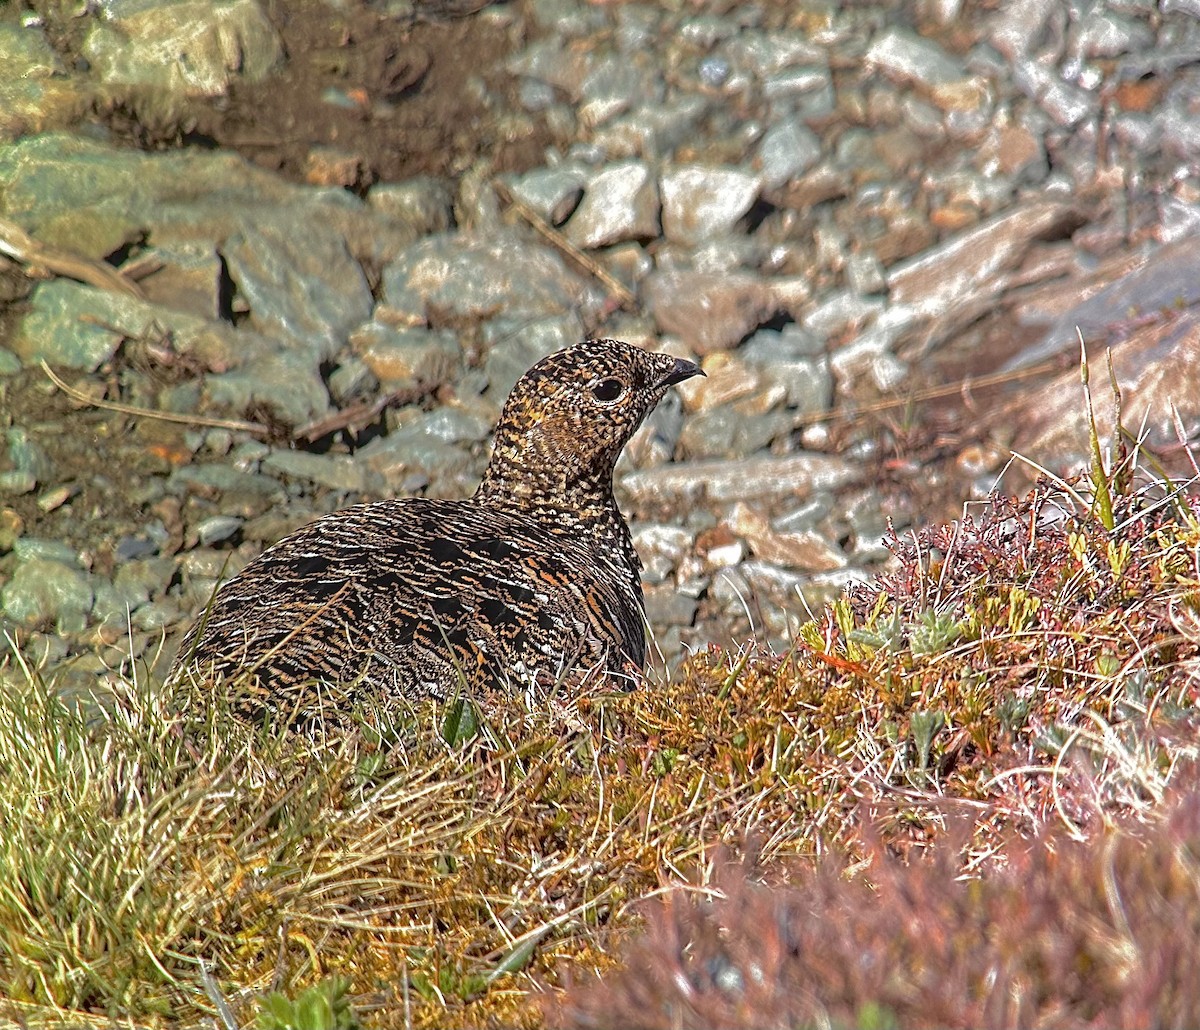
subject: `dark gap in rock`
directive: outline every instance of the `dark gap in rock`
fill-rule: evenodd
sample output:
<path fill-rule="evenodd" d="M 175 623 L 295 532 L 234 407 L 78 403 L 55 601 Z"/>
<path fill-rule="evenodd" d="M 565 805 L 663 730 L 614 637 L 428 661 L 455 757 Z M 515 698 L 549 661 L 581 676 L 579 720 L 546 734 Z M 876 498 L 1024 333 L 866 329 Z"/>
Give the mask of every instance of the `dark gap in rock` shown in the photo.
<path fill-rule="evenodd" d="M 217 309 L 219 318 L 231 324 L 235 324 L 235 316 L 233 308 L 233 303 L 237 290 L 224 257 L 218 252 L 220 270 L 217 291 Z"/>
<path fill-rule="evenodd" d="M 771 214 L 778 210 L 775 205 L 759 197 L 754 203 L 749 210 L 740 220 L 738 224 L 738 230 L 750 234 L 754 233 Z"/>

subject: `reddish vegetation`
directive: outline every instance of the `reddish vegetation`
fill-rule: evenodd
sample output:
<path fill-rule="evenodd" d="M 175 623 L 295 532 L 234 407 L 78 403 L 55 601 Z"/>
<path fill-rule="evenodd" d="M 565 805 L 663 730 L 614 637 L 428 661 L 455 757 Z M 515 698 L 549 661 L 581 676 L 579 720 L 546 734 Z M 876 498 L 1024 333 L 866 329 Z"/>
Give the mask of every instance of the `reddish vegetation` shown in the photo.
<path fill-rule="evenodd" d="M 1004 867 L 981 879 L 959 879 L 960 852 L 944 843 L 908 866 L 877 844 L 870 848 L 869 865 L 851 871 L 835 860 L 795 865 L 790 885 L 769 889 L 732 865 L 716 878 L 720 892 L 712 897 L 676 892 L 650 908 L 648 930 L 625 951 L 623 970 L 569 992 L 549 1014 L 554 1027 L 653 1029 L 823 1026 L 1008 1028 L 1185 1027 L 1200 1025 L 1200 979 L 1194 974 L 1200 931 L 1200 781 L 1190 769 L 1187 786 L 1162 819 L 1148 826 L 1128 823 L 1094 843 L 1052 839 L 1011 842 Z"/>

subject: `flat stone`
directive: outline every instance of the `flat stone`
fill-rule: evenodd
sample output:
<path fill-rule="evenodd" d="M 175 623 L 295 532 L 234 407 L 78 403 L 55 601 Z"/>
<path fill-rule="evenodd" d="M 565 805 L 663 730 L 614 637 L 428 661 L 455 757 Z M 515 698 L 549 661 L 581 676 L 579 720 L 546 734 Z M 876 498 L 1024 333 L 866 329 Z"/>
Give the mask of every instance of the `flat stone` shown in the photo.
<path fill-rule="evenodd" d="M 250 307 L 250 325 L 265 335 L 306 347 L 318 360 L 329 360 L 336 355 L 349 331 L 371 316 L 373 298 L 360 265 L 352 257 L 341 234 L 318 223 L 299 220 L 281 213 L 280 218 L 264 219 L 229 238 L 221 249 L 231 276 Z"/>
<path fill-rule="evenodd" d="M 677 388 L 685 409 L 690 413 L 704 413 L 755 392 L 763 381 L 763 374 L 760 368 L 750 364 L 738 353 L 718 352 L 706 356 L 700 364 L 706 375 L 687 380 Z"/>
<path fill-rule="evenodd" d="M 688 626 L 693 625 L 699 604 L 697 599 L 670 586 L 651 586 L 644 593 L 647 620 L 653 627 Z"/>
<path fill-rule="evenodd" d="M 814 491 L 837 489 L 859 480 L 863 472 L 844 459 L 821 454 L 796 454 L 781 457 L 764 456 L 728 461 L 703 461 L 683 463 L 632 472 L 621 480 L 622 491 L 638 503 L 678 503 L 691 500 L 731 501 L 749 498 L 760 498 L 771 501 L 805 497 Z"/>
<path fill-rule="evenodd" d="M 216 320 L 221 317 L 223 273 L 222 263 L 214 243 L 199 241 L 187 241 L 149 249 L 139 256 L 160 266 L 154 273 L 141 279 L 139 285 L 147 301 L 177 311 L 190 313 L 206 320 Z"/>
<path fill-rule="evenodd" d="M 670 241 L 690 245 L 729 234 L 754 203 L 762 186 L 761 178 L 737 168 L 701 165 L 686 165 L 663 172 L 660 182 L 663 234 Z"/>
<path fill-rule="evenodd" d="M 752 554 L 759 560 L 783 567 L 815 572 L 844 568 L 848 563 L 847 555 L 814 530 L 785 532 L 774 529 L 763 513 L 743 503 L 737 503 L 730 515 L 728 524 L 734 533 L 746 540 Z"/>
<path fill-rule="evenodd" d="M 631 111 L 611 121 L 594 132 L 592 138 L 595 145 L 609 158 L 636 157 L 652 160 L 666 156 L 693 137 L 708 111 L 709 100 L 693 93 L 671 98 L 660 104 L 641 104 Z"/>
<path fill-rule="evenodd" d="M 262 222 L 299 228 L 315 223 L 340 234 L 353 255 L 381 266 L 414 241 L 416 233 L 399 221 L 372 210 L 346 191 L 294 185 L 228 152 L 190 149 L 143 153 L 56 131 L 22 138 L 10 146 L 0 147 L 0 201 L 3 213 L 42 241 L 99 258 L 133 240 L 148 236 L 158 248 L 183 242 L 216 244 Z"/>
<path fill-rule="evenodd" d="M 209 368 L 229 367 L 237 362 L 239 354 L 254 346 L 251 333 L 240 339 L 231 327 L 114 292 L 102 290 L 63 278 L 38 284 L 30 300 L 30 305 L 12 341 L 12 349 L 28 367 L 43 359 L 54 366 L 92 371 L 113 357 L 124 336 L 137 339 L 157 325 L 158 331 L 169 330 L 175 350 L 194 356 Z"/>
<path fill-rule="evenodd" d="M 418 237 L 449 230 L 453 223 L 453 194 L 446 183 L 431 176 L 418 176 L 398 183 L 380 183 L 373 186 L 367 196 L 367 203 L 371 208 L 407 225 Z"/>
<path fill-rule="evenodd" d="M 671 574 L 691 548 L 693 535 L 678 526 L 659 524 L 643 524 L 632 527 L 631 535 L 636 549 L 644 564 L 644 580 L 650 583 L 661 583 Z"/>
<path fill-rule="evenodd" d="M 266 469 L 292 478 L 301 479 L 344 492 L 364 492 L 369 485 L 366 469 L 353 458 L 346 455 L 323 455 L 299 451 L 277 450 L 264 459 L 262 464 Z"/>
<path fill-rule="evenodd" d="M 10 580 L 0 592 L 0 606 L 8 617 L 27 629 L 44 628 L 54 624 L 60 633 L 73 634 L 82 632 L 94 598 L 92 579 L 86 572 L 49 559 L 31 559 L 19 563 Z"/>
<path fill-rule="evenodd" d="M 430 315 L 485 320 L 502 312 L 509 316 L 557 315 L 580 308 L 591 309 L 602 303 L 599 291 L 566 268 L 558 254 L 509 228 L 490 233 L 464 232 L 427 237 L 405 250 L 383 273 L 384 300 L 391 307 L 427 321 Z"/>
<path fill-rule="evenodd" d="M 439 495 L 461 493 L 457 486 L 473 475 L 475 463 L 469 450 L 461 444 L 448 443 L 422 431 L 418 423 L 401 432 L 375 439 L 357 453 L 356 458 L 372 473 L 379 476 L 392 492 L 411 492 L 408 485 L 414 482 L 437 483 L 439 488 L 430 490 L 431 495 Z"/>
<path fill-rule="evenodd" d="M 0 24 L 0 97 L 0 141 L 12 140 L 26 134 L 40 132 L 52 126 L 66 124 L 91 102 L 94 85 L 78 76 L 68 77 L 58 56 L 51 47 L 43 30 L 37 25 L 6 24 Z"/>
<path fill-rule="evenodd" d="M 945 241 L 932 249 L 892 268 L 888 277 L 890 303 L 910 306 L 922 316 L 933 318 L 967 302 L 988 303 L 1004 288 L 1008 275 L 1021 261 L 1031 245 L 1040 239 L 1067 231 L 1080 225 L 1083 217 L 1074 205 L 1066 202 L 1033 200 Z"/>
<path fill-rule="evenodd" d="M 703 355 L 733 347 L 779 310 L 780 305 L 772 289 L 761 277 L 747 273 L 718 274 L 678 270 L 657 271 L 645 279 L 643 292 L 647 307 L 662 331 L 679 336 L 696 354 Z"/>
<path fill-rule="evenodd" d="M 647 165 L 641 161 L 626 161 L 612 164 L 589 181 L 579 206 L 566 224 L 566 235 L 571 242 L 582 248 L 597 248 L 624 241 L 650 239 L 659 235 L 659 203 L 657 186 Z"/>
<path fill-rule="evenodd" d="M 167 0 L 136 2 L 108 2 L 105 20 L 95 24 L 81 47 L 99 78 L 107 84 L 148 87 L 184 96 L 214 97 L 226 94 L 235 78 L 257 83 L 271 73 L 283 60 L 283 44 L 257 0 Z"/>
<path fill-rule="evenodd" d="M 804 32 L 747 30 L 737 34 L 721 47 L 719 52 L 735 66 L 761 79 L 777 73 L 786 68 L 794 65 L 819 63 L 828 60 L 828 52 L 812 41 Z"/>
<path fill-rule="evenodd" d="M 792 118 L 776 123 L 764 135 L 757 148 L 756 165 L 761 171 L 763 185 L 770 189 L 778 188 L 805 172 L 819 160 L 821 153 L 821 140 L 800 119 Z"/>
<path fill-rule="evenodd" d="M 591 174 L 584 164 L 565 163 L 556 166 L 537 168 L 508 180 L 508 186 L 514 196 L 518 198 L 551 224 L 558 225 L 567 219 L 575 209 Z"/>
<path fill-rule="evenodd" d="M 768 447 L 774 440 L 789 435 L 794 425 L 794 415 L 783 411 L 749 414 L 730 407 L 722 407 L 690 419 L 684 424 L 679 444 L 690 459 L 748 457 Z"/>
<path fill-rule="evenodd" d="M 374 376 L 389 390 L 425 384 L 440 384 L 451 380 L 461 364 L 462 350 L 456 334 L 448 330 L 438 330 L 421 327 L 398 328 L 377 319 L 354 330 L 349 337 L 350 345 Z"/>
<path fill-rule="evenodd" d="M 267 407 L 288 426 L 298 427 L 327 414 L 330 408 L 328 391 L 321 374 L 319 363 L 313 356 L 301 350 L 282 347 L 277 343 L 272 347 L 260 347 L 234 370 L 206 377 L 203 386 L 206 410 L 209 405 L 243 415 L 258 404 Z M 250 337 L 256 334 L 240 333 L 239 338 Z"/>
<path fill-rule="evenodd" d="M 865 55 L 866 61 L 891 77 L 904 82 L 913 82 L 929 88 L 967 77 L 963 66 L 934 41 L 905 28 L 894 26 L 885 29 L 874 38 Z"/>

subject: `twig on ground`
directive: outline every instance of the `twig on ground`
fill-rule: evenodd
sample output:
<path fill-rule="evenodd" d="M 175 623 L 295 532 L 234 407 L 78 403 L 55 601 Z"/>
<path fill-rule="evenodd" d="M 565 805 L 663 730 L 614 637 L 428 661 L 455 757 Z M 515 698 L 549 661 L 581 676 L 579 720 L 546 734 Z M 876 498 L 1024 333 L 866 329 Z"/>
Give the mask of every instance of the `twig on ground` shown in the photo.
<path fill-rule="evenodd" d="M 30 269 L 43 269 L 57 276 L 64 276 L 99 288 L 118 292 L 141 299 L 144 295 L 140 287 L 116 269 L 104 262 L 93 260 L 65 249 L 39 242 L 12 221 L 0 217 L 0 252 Z"/>

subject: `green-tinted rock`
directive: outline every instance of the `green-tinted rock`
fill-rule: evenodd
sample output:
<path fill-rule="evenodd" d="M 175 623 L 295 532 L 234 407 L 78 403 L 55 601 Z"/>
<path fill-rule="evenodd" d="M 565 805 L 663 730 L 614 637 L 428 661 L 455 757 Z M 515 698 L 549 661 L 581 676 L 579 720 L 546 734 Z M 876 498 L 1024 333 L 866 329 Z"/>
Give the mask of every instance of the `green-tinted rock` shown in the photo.
<path fill-rule="evenodd" d="M 462 349 L 454 332 L 420 327 L 398 328 L 377 320 L 361 326 L 350 334 L 349 341 L 355 352 L 387 390 L 424 384 L 441 384 L 452 377 L 462 362 Z"/>
<path fill-rule="evenodd" d="M 82 631 L 93 604 L 93 589 L 90 575 L 58 562 L 46 559 L 33 559 L 19 564 L 12 578 L 0 593 L 0 605 L 7 616 L 28 629 L 56 625 L 59 633 L 74 634 Z"/>
<path fill-rule="evenodd" d="M 102 81 L 111 85 L 134 85 L 186 96 L 217 96 L 225 94 L 234 78 L 260 82 L 283 60 L 282 42 L 256 0 L 163 0 L 157 3 L 115 3 L 108 5 L 109 20 L 95 24 L 82 48 Z"/>
<path fill-rule="evenodd" d="M 82 110 L 91 94 L 91 86 L 80 77 L 69 78 L 40 27 L 0 23 L 0 140 L 15 138 L 25 133 L 39 131 L 53 124 L 63 124 Z"/>
<path fill-rule="evenodd" d="M 262 464 L 266 469 L 295 478 L 303 479 L 338 490 L 360 492 L 366 489 L 368 484 L 367 469 L 347 455 L 323 455 L 297 451 L 276 451 L 264 460 Z"/>

